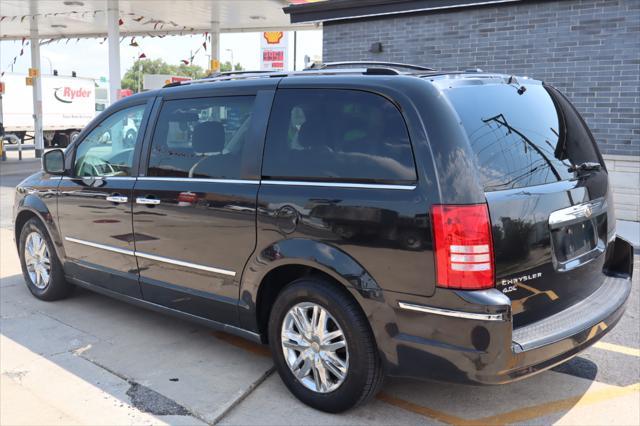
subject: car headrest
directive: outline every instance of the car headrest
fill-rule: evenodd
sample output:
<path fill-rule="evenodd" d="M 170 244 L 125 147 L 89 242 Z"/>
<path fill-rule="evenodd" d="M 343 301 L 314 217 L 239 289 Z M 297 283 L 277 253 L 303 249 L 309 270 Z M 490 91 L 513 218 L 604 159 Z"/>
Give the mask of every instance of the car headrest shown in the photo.
<path fill-rule="evenodd" d="M 197 124 L 194 129 L 192 137 L 192 147 L 195 153 L 207 153 L 220 152 L 224 149 L 225 143 L 225 133 L 224 128 L 220 122 L 214 121 L 208 121 Z"/>
<path fill-rule="evenodd" d="M 298 140 L 299 145 L 305 148 L 319 148 L 327 145 L 326 134 L 326 123 L 321 120 L 316 119 L 314 120 L 309 120 L 303 123 L 299 131 Z"/>

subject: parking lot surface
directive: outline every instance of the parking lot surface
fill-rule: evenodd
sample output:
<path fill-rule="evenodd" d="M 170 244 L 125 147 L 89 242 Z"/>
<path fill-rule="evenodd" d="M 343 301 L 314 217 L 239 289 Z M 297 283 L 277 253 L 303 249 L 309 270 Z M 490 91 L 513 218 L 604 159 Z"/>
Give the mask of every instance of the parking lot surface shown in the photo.
<path fill-rule="evenodd" d="M 144 310 L 80 289 L 69 299 L 52 303 L 42 302 L 32 297 L 24 284 L 12 236 L 11 219 L 14 185 L 39 167 L 39 160 L 26 160 L 21 163 L 13 160 L 0 166 L 0 424 L 283 424 L 456 424 L 465 425 L 522 423 L 533 424 L 640 424 L 640 327 L 639 256 L 636 256 L 633 290 L 626 312 L 618 326 L 593 347 L 565 364 L 526 380 L 503 386 L 485 387 L 454 385 L 408 380 L 388 380 L 379 396 L 369 404 L 340 415 L 329 415 L 306 407 L 290 395 L 274 371 L 267 348 L 181 320 Z"/>

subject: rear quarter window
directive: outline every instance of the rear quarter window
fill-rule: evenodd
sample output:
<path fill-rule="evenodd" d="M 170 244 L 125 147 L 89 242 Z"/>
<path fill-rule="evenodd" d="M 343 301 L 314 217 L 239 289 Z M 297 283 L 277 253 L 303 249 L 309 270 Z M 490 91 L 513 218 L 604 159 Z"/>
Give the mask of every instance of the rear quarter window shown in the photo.
<path fill-rule="evenodd" d="M 262 173 L 265 178 L 331 181 L 403 183 L 416 181 L 416 175 L 413 154 L 405 122 L 397 107 L 384 97 L 371 93 L 352 90 L 324 89 L 280 89 L 276 95 L 268 128 Z"/>
<path fill-rule="evenodd" d="M 563 97 L 547 90 L 542 84 L 524 84 L 526 90 L 520 94 L 517 85 L 502 84 L 459 86 L 445 91 L 459 116 L 477 160 L 479 176 L 486 192 L 539 185 L 572 178 L 574 174 L 568 170 L 571 165 L 586 161 L 599 162 L 598 155 L 589 132 L 575 111 Z"/>

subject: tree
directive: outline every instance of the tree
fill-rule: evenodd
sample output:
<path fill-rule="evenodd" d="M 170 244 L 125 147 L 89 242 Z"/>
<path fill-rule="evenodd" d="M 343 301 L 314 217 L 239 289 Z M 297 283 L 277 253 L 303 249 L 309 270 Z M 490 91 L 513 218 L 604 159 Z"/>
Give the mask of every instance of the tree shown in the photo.
<path fill-rule="evenodd" d="M 122 89 L 130 89 L 138 93 L 142 88 L 142 84 L 141 79 L 144 74 L 165 74 L 183 76 L 194 78 L 202 78 L 207 74 L 199 65 L 186 65 L 182 63 L 179 65 L 173 65 L 167 64 L 164 60 L 160 59 L 151 60 L 149 59 L 138 59 L 126 72 L 121 82 Z"/>
<path fill-rule="evenodd" d="M 226 62 L 220 64 L 220 71 L 223 72 L 227 72 L 232 71 L 232 65 L 230 61 L 226 61 Z M 241 71 L 244 69 L 243 68 L 239 62 L 235 66 L 235 71 Z"/>

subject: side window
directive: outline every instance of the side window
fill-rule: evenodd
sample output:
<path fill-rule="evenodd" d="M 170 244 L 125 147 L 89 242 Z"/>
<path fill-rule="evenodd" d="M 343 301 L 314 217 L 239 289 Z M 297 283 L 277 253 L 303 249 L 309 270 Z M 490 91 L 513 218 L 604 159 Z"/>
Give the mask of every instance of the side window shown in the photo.
<path fill-rule="evenodd" d="M 156 128 L 153 136 L 147 176 L 170 177 L 217 178 L 237 179 L 241 177 L 241 167 L 242 153 L 250 125 L 254 101 L 254 96 L 236 96 L 172 100 L 164 102 L 158 118 Z"/>
<path fill-rule="evenodd" d="M 382 96 L 362 91 L 329 89 L 280 89 L 276 95 L 268 129 L 263 165 L 263 176 L 270 178 L 311 180 L 407 182 L 417 180 L 412 150 L 405 122 L 398 109 Z"/>
<path fill-rule="evenodd" d="M 131 176 L 135 146 L 138 139 L 138 134 L 146 106 L 138 105 L 117 112 L 109 116 L 90 132 L 77 148 L 75 156 L 74 167 L 75 176 L 82 177 L 111 176 Z"/>

